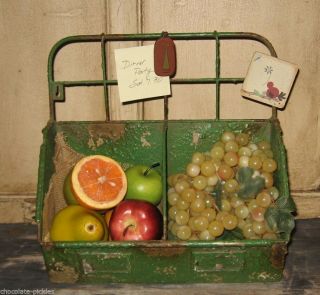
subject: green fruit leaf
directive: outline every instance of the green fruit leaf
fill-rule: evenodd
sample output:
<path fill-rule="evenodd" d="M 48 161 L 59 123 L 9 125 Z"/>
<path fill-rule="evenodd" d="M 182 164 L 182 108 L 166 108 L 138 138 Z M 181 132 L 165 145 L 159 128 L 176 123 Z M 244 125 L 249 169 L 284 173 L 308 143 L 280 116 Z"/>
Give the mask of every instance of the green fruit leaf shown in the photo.
<path fill-rule="evenodd" d="M 278 198 L 275 203 L 276 207 L 280 209 L 284 209 L 290 212 L 296 212 L 296 206 L 292 198 L 288 196 L 283 196 L 279 198 Z"/>
<path fill-rule="evenodd" d="M 240 198 L 244 199 L 248 199 L 253 198 L 260 192 L 261 192 L 265 185 L 265 180 L 263 177 L 254 175 L 254 170 L 248 167 L 241 167 L 238 171 L 236 177 L 240 185 L 240 188 L 238 194 Z"/>
<path fill-rule="evenodd" d="M 216 184 L 216 185 L 213 192 L 211 194 L 213 197 L 218 208 L 221 210 L 222 193 L 222 185 L 220 181 Z"/>
<path fill-rule="evenodd" d="M 238 171 L 236 177 L 239 183 L 245 183 L 249 181 L 252 177 L 254 172 L 253 169 L 252 169 L 248 167 L 241 167 Z"/>
<path fill-rule="evenodd" d="M 225 230 L 223 234 L 219 237 L 218 236 L 217 240 L 240 240 L 244 239 L 244 237 L 241 230 L 238 228 L 233 229 L 235 230 Z"/>
<path fill-rule="evenodd" d="M 294 229 L 295 225 L 294 217 L 293 216 L 290 212 L 282 210 L 281 209 L 281 214 L 279 215 L 278 228 L 279 232 L 284 233 L 287 235 L 285 236 L 290 236 L 291 231 Z"/>
<path fill-rule="evenodd" d="M 265 218 L 270 228 L 271 229 L 276 232 L 278 229 L 278 225 L 280 212 L 277 208 L 271 207 L 270 207 L 266 210 L 265 214 Z"/>

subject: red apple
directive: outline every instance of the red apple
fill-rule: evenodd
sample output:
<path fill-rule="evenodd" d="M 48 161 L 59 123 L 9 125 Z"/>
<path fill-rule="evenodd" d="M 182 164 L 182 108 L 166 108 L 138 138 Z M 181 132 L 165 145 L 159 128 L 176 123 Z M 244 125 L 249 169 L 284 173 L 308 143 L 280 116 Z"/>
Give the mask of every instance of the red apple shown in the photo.
<path fill-rule="evenodd" d="M 124 200 L 115 207 L 109 223 L 109 230 L 112 240 L 156 240 L 161 239 L 163 231 L 163 218 L 161 213 L 157 207 L 149 202 L 138 200 Z"/>

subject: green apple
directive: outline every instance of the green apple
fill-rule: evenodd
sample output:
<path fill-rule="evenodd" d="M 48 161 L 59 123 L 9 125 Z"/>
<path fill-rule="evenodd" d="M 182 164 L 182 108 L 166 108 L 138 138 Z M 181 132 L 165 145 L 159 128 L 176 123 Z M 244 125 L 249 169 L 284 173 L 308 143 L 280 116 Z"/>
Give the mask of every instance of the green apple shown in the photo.
<path fill-rule="evenodd" d="M 126 199 L 140 200 L 147 201 L 155 205 L 159 204 L 162 198 L 162 180 L 161 175 L 156 171 L 152 169 L 161 164 L 157 163 L 149 167 L 142 165 L 138 165 L 130 168 L 126 170 L 126 172 L 128 187 L 126 195 Z"/>
<path fill-rule="evenodd" d="M 71 170 L 66 177 L 64 181 L 63 188 L 63 192 L 65 200 L 68 205 L 78 205 L 78 203 L 75 197 L 71 187 L 71 182 L 72 168 Z"/>

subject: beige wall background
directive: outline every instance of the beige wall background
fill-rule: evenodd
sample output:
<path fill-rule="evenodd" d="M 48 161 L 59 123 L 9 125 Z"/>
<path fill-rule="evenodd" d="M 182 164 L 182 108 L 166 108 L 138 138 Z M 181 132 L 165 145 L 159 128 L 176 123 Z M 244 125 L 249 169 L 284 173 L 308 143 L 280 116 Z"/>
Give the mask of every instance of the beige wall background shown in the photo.
<path fill-rule="evenodd" d="M 320 60 L 320 0 L 271 0 L 267 1 L 257 0 L 173 0 L 128 0 L 124 1 L 108 0 L 0 0 L 0 81 L 1 87 L 0 114 L 0 221 L 7 222 L 30 221 L 36 190 L 39 148 L 42 141 L 41 131 L 49 117 L 47 74 L 47 57 L 53 44 L 65 36 L 81 34 L 160 32 L 164 30 L 172 32 L 229 31 L 255 32 L 262 35 L 271 41 L 279 57 L 297 64 L 300 72 L 286 109 L 278 114 L 284 134 L 284 141 L 287 148 L 291 189 L 299 210 L 299 217 L 320 217 L 320 148 L 319 144 L 320 84 L 319 72 Z M 99 44 L 71 45 L 59 54 L 56 61 L 56 80 L 102 79 Z M 173 86 L 173 96 L 170 100 L 170 118 L 213 118 L 215 113 L 214 98 L 214 86 Z M 67 101 L 57 105 L 58 120 L 104 120 L 102 88 L 67 89 Z M 177 42 L 178 70 L 176 77 L 208 77 L 214 75 L 214 42 Z M 262 45 L 249 41 L 226 41 L 221 44 L 222 56 L 222 77 L 244 76 L 254 51 L 268 52 Z M 240 86 L 229 85 L 222 88 L 221 114 L 223 118 L 266 118 L 272 113 L 269 108 L 240 98 Z M 157 100 L 124 106 L 120 104 L 116 87 L 111 87 L 111 103 L 112 119 L 161 119 L 162 115 L 163 100 Z M 115 78 L 113 48 L 138 45 L 133 42 L 108 45 L 109 77 Z"/>

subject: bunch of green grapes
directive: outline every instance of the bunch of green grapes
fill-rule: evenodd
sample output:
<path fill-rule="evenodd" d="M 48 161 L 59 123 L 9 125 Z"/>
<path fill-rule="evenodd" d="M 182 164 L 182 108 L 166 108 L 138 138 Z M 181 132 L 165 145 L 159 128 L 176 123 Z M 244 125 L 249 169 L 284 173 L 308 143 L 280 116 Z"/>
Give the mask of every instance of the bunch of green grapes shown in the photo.
<path fill-rule="evenodd" d="M 179 239 L 184 240 L 213 240 L 223 234 L 225 230 L 232 230 L 239 228 L 246 239 L 277 239 L 277 234 L 270 229 L 265 219 L 264 214 L 266 210 L 279 196 L 279 191 L 273 184 L 273 173 L 277 168 L 277 164 L 273 157 L 273 153 L 269 142 L 261 141 L 256 144 L 250 141 L 249 135 L 245 133 L 236 134 L 232 132 L 226 131 L 222 135 L 220 140 L 213 145 L 210 151 L 204 153 L 196 152 L 192 155 L 191 162 L 187 165 L 185 173 L 181 173 L 169 176 L 168 181 L 169 186 L 168 195 L 169 208 L 168 213 L 169 221 L 168 226 L 171 233 Z M 241 199 L 238 195 L 240 185 L 235 176 L 240 167 L 249 167 L 254 170 L 254 173 L 264 178 L 265 187 L 256 195 L 249 199 Z M 222 186 L 220 207 L 218 207 L 212 194 L 218 182 Z"/>

